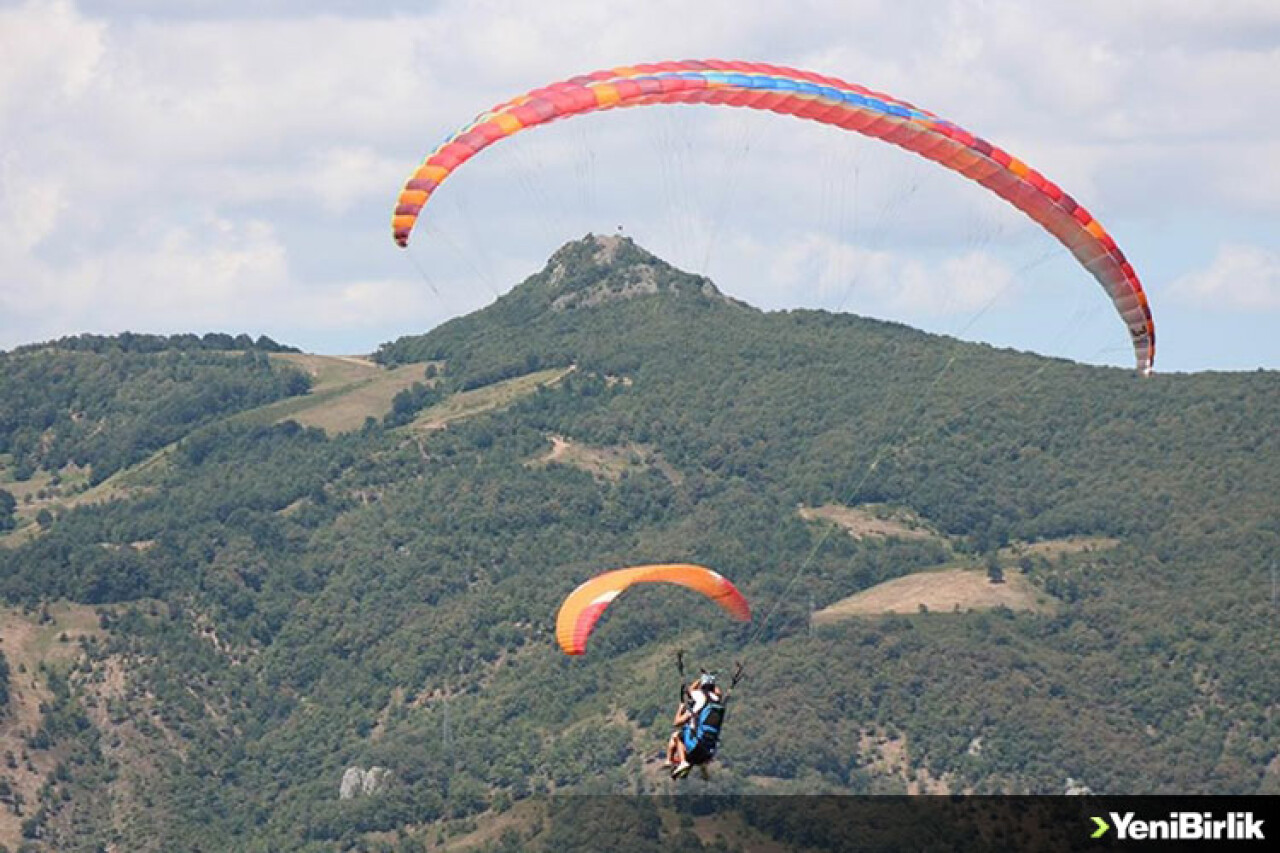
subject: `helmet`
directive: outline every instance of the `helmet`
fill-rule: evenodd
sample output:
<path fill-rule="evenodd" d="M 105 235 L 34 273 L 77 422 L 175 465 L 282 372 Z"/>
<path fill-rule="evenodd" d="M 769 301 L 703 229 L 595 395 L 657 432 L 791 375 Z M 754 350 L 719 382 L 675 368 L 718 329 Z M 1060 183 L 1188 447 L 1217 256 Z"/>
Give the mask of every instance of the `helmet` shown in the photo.
<path fill-rule="evenodd" d="M 703 672 L 700 677 L 697 685 L 702 688 L 716 687 L 716 675 L 713 673 Z"/>

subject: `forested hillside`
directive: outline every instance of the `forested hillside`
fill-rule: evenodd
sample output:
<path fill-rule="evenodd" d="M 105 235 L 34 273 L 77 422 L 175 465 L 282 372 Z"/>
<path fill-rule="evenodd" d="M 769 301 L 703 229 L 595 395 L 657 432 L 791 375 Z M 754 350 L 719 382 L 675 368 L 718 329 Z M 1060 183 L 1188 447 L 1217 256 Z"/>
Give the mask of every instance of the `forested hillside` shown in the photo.
<path fill-rule="evenodd" d="M 521 802 L 534 793 L 677 791 L 656 767 L 676 695 L 674 650 L 707 667 L 746 664 L 711 781 L 687 780 L 682 790 L 729 792 L 1175 792 L 1280 792 L 1280 704 L 1272 573 L 1280 537 L 1280 378 L 1275 372 L 1139 376 L 924 334 L 899 325 L 816 311 L 760 312 L 616 237 L 571 242 L 538 273 L 484 310 L 382 347 L 375 358 L 391 370 L 420 364 L 422 378 L 361 429 L 340 433 L 233 414 L 308 390 L 305 375 L 258 352 L 80 350 L 55 345 L 0 356 L 0 500 L 38 479 L 127 480 L 97 502 L 62 502 L 39 519 L 0 507 L 0 582 L 13 630 L 35 639 L 49 606 L 96 614 L 60 642 L 76 654 L 55 655 L 32 638 L 0 684 L 10 756 L 2 778 L 9 844 L 39 850 L 419 850 L 478 828 L 477 844 L 494 849 L 553 849 L 567 842 Z M 756 619 L 744 628 L 683 589 L 634 589 L 609 609 L 580 660 L 563 656 L 551 635 L 558 603 L 583 579 L 608 568 L 668 560 L 700 562 L 730 576 L 752 602 Z M 941 567 L 1025 579 L 1045 606 L 811 620 L 811 613 L 885 581 Z M 840 509 L 912 522 L 857 532 L 832 520 Z M 16 712 L 15 687 L 44 696 L 40 714 Z M 682 847 L 716 849 L 690 832 Z"/>
<path fill-rule="evenodd" d="M 216 335 L 167 337 L 130 335 L 114 339 L 86 335 L 0 355 L 0 451 L 17 481 L 29 480 L 39 469 L 56 476 L 68 465 L 87 470 L 87 480 L 92 486 L 200 425 L 307 389 L 309 383 L 302 374 L 271 372 L 265 353 L 282 349 L 264 337 L 256 343 L 244 336 Z M 227 354 L 239 350 L 238 359 Z"/>

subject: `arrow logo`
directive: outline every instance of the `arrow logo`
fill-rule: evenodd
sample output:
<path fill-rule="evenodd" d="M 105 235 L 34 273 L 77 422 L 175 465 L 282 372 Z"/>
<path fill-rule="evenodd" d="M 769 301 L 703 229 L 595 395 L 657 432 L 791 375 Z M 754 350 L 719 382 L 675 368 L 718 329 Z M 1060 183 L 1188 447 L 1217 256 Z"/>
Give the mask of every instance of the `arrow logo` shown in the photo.
<path fill-rule="evenodd" d="M 1090 837 L 1093 839 L 1099 838 L 1107 832 L 1110 828 L 1107 822 L 1103 819 L 1094 815 L 1091 819 L 1095 822 L 1097 828 Z"/>

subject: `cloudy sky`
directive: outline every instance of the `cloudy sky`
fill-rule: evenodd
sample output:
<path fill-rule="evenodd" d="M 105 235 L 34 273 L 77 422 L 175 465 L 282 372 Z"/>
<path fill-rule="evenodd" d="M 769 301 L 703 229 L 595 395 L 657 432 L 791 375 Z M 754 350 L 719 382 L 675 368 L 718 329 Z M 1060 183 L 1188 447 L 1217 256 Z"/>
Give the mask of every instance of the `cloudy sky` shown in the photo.
<path fill-rule="evenodd" d="M 462 2 L 30 0 L 0 5 L 0 350 L 82 331 L 245 331 L 326 353 L 359 353 L 482 306 L 538 268 L 558 245 L 586 234 L 623 232 L 674 264 L 711 276 L 724 291 L 763 308 L 821 307 L 895 320 L 940 333 L 1100 364 L 1132 366 L 1127 334 L 1102 291 L 1059 245 L 985 190 L 881 142 L 790 118 L 726 108 L 658 107 L 588 116 L 533 130 L 491 148 L 454 175 L 433 198 L 407 252 L 390 241 L 389 212 L 403 180 L 438 141 L 484 108 L 535 86 L 597 68 L 674 58 L 746 58 L 816 70 L 892 94 L 960 123 L 1032 164 L 1085 204 L 1123 246 L 1148 290 L 1157 322 L 1157 371 L 1280 368 L 1280 4 L 1272 0 L 1078 0 L 1072 3 L 894 0 L 648 2 L 473 0 Z"/>

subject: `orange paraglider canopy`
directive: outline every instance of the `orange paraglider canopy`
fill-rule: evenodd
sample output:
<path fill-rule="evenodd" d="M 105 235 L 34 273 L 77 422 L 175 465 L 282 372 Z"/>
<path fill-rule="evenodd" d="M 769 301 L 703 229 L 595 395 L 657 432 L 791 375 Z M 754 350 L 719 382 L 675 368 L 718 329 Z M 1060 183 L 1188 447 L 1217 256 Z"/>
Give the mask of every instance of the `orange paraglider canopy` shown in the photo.
<path fill-rule="evenodd" d="M 592 630 L 608 605 L 624 590 L 635 583 L 656 582 L 672 583 L 692 589 L 713 600 L 736 621 L 750 621 L 750 607 L 745 598 L 730 581 L 712 569 L 690 564 L 657 564 L 609 571 L 584 582 L 567 597 L 558 612 L 556 634 L 561 647 L 568 655 L 581 655 Z"/>
<path fill-rule="evenodd" d="M 491 108 L 442 142 L 410 176 L 397 200 L 391 225 L 396 243 L 407 247 L 412 231 L 430 197 L 453 172 L 486 147 L 529 128 L 586 113 L 661 104 L 710 104 L 770 111 L 833 126 L 902 147 L 978 183 L 1026 214 L 1063 244 L 1104 289 L 1131 335 L 1138 371 L 1150 374 L 1155 356 L 1155 326 L 1147 297 L 1134 269 L 1113 238 L 1081 203 L 1019 158 L 950 121 L 907 102 L 831 76 L 766 63 L 714 60 L 688 60 L 640 64 L 603 70 L 546 85 Z"/>

